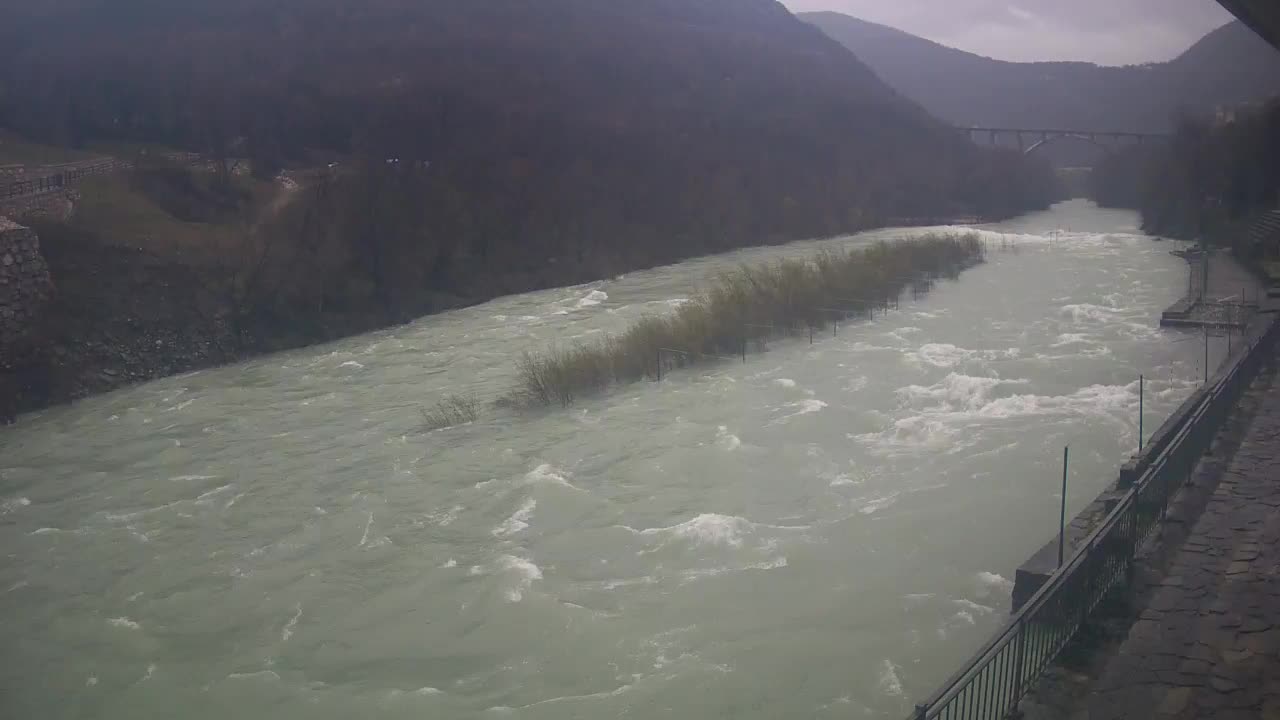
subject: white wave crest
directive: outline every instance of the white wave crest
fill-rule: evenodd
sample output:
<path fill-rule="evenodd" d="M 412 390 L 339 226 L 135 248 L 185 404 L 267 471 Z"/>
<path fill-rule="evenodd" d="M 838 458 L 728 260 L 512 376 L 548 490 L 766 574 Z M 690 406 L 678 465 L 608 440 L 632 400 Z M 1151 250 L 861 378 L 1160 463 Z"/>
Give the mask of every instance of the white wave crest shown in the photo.
<path fill-rule="evenodd" d="M 13 497 L 0 502 L 0 514 L 8 514 L 23 508 L 30 506 L 31 502 L 27 497 Z"/>
<path fill-rule="evenodd" d="M 861 514 L 868 515 L 873 514 L 889 507 L 896 503 L 900 493 L 895 492 L 888 495 L 871 499 L 857 511 Z"/>
<path fill-rule="evenodd" d="M 585 296 L 581 298 L 576 302 L 575 307 L 579 309 L 596 306 L 609 299 L 608 293 L 598 290 L 593 290 Z"/>
<path fill-rule="evenodd" d="M 878 680 L 878 687 L 884 693 L 893 697 L 903 697 L 904 693 L 901 681 L 898 675 L 898 667 L 890 659 L 884 659 L 881 667 L 881 671 Z"/>
<path fill-rule="evenodd" d="M 989 596 L 993 593 L 1006 593 L 1012 591 L 1013 587 L 1013 583 L 1006 578 L 999 574 L 986 571 L 978 572 L 975 577 L 977 585 L 977 593 L 978 597 L 984 598 Z"/>
<path fill-rule="evenodd" d="M 717 433 L 717 444 L 726 450 L 731 451 L 737 450 L 742 444 L 739 437 L 729 432 L 727 426 L 718 426 Z"/>
<path fill-rule="evenodd" d="M 980 377 L 951 373 L 940 382 L 928 387 L 916 385 L 909 386 L 896 390 L 899 397 L 910 402 L 924 400 L 939 402 L 939 409 L 952 410 L 959 408 L 971 411 L 977 410 L 987 403 L 992 393 L 998 388 L 1005 385 L 1027 385 L 1027 380 L 1014 380 L 986 377 Z"/>
<path fill-rule="evenodd" d="M 917 351 L 907 354 L 908 359 L 920 364 L 926 364 L 941 368 L 951 368 L 975 356 L 975 351 L 959 347 L 952 344 L 929 343 L 920 347 Z"/>
<path fill-rule="evenodd" d="M 1116 311 L 1111 308 L 1093 304 L 1083 303 L 1062 306 L 1061 313 L 1065 315 L 1070 315 L 1073 321 L 1078 324 L 1104 322 L 1109 322 L 1115 317 Z"/>
<path fill-rule="evenodd" d="M 282 630 L 281 636 L 281 640 L 287 642 L 292 637 L 295 628 L 303 613 L 302 605 L 300 603 L 296 605 L 296 612 L 288 621 Z"/>
<path fill-rule="evenodd" d="M 741 517 L 710 513 L 700 515 L 688 521 L 674 526 L 661 528 L 652 528 L 640 531 L 641 535 L 655 535 L 668 534 L 676 538 L 692 541 L 696 544 L 705 544 L 738 547 L 742 545 L 742 535 L 750 530 L 752 523 Z"/>
<path fill-rule="evenodd" d="M 524 483 L 529 484 L 550 484 L 577 490 L 577 488 L 569 482 L 566 476 L 571 474 L 566 471 L 552 465 L 543 463 L 524 476 Z"/>
<path fill-rule="evenodd" d="M 111 626 L 135 631 L 141 629 L 141 624 L 126 617 L 119 617 L 108 620 L 108 622 Z"/>
<path fill-rule="evenodd" d="M 498 570 L 515 575 L 516 579 L 516 585 L 506 590 L 504 594 L 508 601 L 513 603 L 522 601 L 524 592 L 530 588 L 535 580 L 541 580 L 543 576 L 540 568 L 529 560 L 510 555 L 503 555 L 498 560 Z"/>
<path fill-rule="evenodd" d="M 497 537 L 506 537 L 520 532 L 529 527 L 528 521 L 537 504 L 535 499 L 531 497 L 526 499 L 519 509 L 492 530 L 492 534 Z"/>
<path fill-rule="evenodd" d="M 778 378 L 773 381 L 773 383 L 782 387 L 787 388 L 794 388 L 798 385 L 795 380 L 787 378 Z"/>
<path fill-rule="evenodd" d="M 798 417 L 819 412 L 828 407 L 827 403 L 823 401 L 811 398 L 788 404 L 785 407 L 797 409 L 796 411 L 771 422 L 771 425 L 781 424 Z"/>

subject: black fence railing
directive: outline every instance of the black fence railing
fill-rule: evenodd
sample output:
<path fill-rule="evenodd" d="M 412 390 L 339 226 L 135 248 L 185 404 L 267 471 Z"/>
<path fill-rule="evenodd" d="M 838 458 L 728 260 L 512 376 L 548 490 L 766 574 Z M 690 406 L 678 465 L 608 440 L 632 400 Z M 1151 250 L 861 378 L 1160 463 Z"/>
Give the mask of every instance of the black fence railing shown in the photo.
<path fill-rule="evenodd" d="M 35 177 L 16 180 L 0 187 L 0 199 L 14 199 L 53 192 L 67 187 L 86 176 L 106 174 L 128 167 L 129 163 L 114 159 L 108 159 L 97 162 L 77 164 L 57 172 L 48 173 Z"/>
<path fill-rule="evenodd" d="M 910 720 L 1001 720 L 1009 716 L 1036 680 L 1044 673 L 1110 592 L 1130 582 L 1138 547 L 1151 535 L 1167 511 L 1170 500 L 1188 482 L 1198 462 L 1224 424 L 1239 399 L 1258 374 L 1275 341 L 1280 323 L 1272 323 L 1260 334 L 1253 337 L 1204 389 L 1198 391 L 1199 397 L 1187 421 L 1102 522 L 1010 621 L 926 702 L 916 706 Z"/>

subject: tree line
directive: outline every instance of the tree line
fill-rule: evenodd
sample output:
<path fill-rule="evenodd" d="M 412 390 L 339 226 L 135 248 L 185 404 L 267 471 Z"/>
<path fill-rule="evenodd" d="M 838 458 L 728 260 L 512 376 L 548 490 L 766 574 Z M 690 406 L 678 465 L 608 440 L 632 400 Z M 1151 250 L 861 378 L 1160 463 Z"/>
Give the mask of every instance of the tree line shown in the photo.
<path fill-rule="evenodd" d="M 1214 122 L 1182 117 L 1169 143 L 1134 147 L 1112 155 L 1094 170 L 1094 191 L 1097 201 L 1106 206 L 1132 208 L 1141 211 L 1144 229 L 1149 233 L 1183 239 L 1228 243 L 1242 238 L 1244 226 L 1260 211 L 1275 209 L 1280 202 L 1280 99 L 1223 112 Z"/>

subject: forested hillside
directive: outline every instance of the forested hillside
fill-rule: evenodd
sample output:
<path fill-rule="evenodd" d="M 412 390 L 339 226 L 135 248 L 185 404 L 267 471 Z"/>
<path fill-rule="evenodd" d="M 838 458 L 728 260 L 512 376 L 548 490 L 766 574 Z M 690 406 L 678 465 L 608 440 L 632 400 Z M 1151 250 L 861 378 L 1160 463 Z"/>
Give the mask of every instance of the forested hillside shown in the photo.
<path fill-rule="evenodd" d="M 231 348 L 218 354 L 202 350 L 156 364 L 132 350 L 124 363 L 137 378 L 248 353 L 326 339 L 513 292 L 576 283 L 739 246 L 854 231 L 904 217 L 1005 216 L 1048 205 L 1058 188 L 1050 169 L 1011 152 L 982 149 L 891 89 L 846 49 L 770 0 L 168 0 L 44 0 L 8 8 L 0 28 L 0 128 L 55 146 L 134 147 L 141 143 L 201 153 L 213 160 L 245 158 L 262 181 L 290 168 L 302 187 L 265 198 L 269 184 L 221 174 L 210 179 L 147 159 L 130 178 L 93 184 L 70 224 L 40 223 L 49 246 L 67 250 L 53 268 L 65 301 L 50 337 L 67 350 L 58 362 L 75 366 L 76 347 L 114 348 L 127 335 L 141 348 L 168 348 L 175 333 L 207 327 L 201 347 Z M 157 305 L 211 309 L 156 320 L 92 291 L 98 249 L 122 266 L 135 264 L 133 297 L 157 287 Z M 181 304 L 170 295 L 193 283 L 173 280 L 196 262 L 202 302 Z M 51 398 L 79 393 L 81 385 L 53 378 Z M 152 283 L 148 274 L 163 266 L 172 270 Z M 85 375 L 107 361 L 85 359 Z"/>
<path fill-rule="evenodd" d="M 1192 240 L 1204 238 L 1215 243 L 1237 243 L 1245 239 L 1244 229 L 1257 213 L 1275 209 L 1280 202 L 1280 100 L 1237 111 L 1229 121 L 1210 125 L 1185 118 L 1169 143 L 1129 150 L 1110 157 L 1095 170 L 1095 193 L 1100 205 L 1138 209 L 1142 213 L 1144 228 L 1150 233 Z M 1239 248 L 1253 253 L 1254 248 Z"/>
<path fill-rule="evenodd" d="M 882 83 L 857 58 L 770 0 L 641 0 L 624 4 L 586 0 L 411 0 L 61 0 L 25 9 L 3 30 L 0 122 L 33 137 L 74 145 L 102 138 L 157 141 L 214 154 L 247 152 L 259 166 L 312 163 L 325 152 L 428 161 L 437 180 L 466 201 L 484 199 L 486 233 L 499 243 L 519 232 L 522 245 L 621 230 L 692 237 L 706 249 L 778 237 L 835 232 L 893 216 L 958 212 L 1006 214 L 1044 203 L 1039 185 L 1024 193 L 1030 170 L 1011 158 L 977 151 Z"/>
<path fill-rule="evenodd" d="M 1261 99 L 1280 93 L 1280 54 L 1238 21 L 1217 29 L 1173 61 L 1138 66 L 1106 67 L 1077 62 L 1011 63 L 949 48 L 895 29 L 835 13 L 807 13 L 800 16 L 846 46 L 890 84 L 940 118 L 959 125 L 1169 132 L 1180 112 L 1208 115 L 1218 108 Z"/>

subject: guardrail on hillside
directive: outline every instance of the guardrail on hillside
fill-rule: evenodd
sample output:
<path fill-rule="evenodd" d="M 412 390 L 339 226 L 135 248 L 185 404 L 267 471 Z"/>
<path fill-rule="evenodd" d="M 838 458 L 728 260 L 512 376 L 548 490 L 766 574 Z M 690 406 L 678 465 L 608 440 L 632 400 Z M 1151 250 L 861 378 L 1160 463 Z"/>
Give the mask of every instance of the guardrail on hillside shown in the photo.
<path fill-rule="evenodd" d="M 67 187 L 84 177 L 110 173 L 131 167 L 131 163 L 115 159 L 106 159 L 88 163 L 78 163 L 67 166 L 58 172 L 48 173 L 35 177 L 17 180 L 0 187 L 0 201 L 25 197 L 53 192 Z"/>
<path fill-rule="evenodd" d="M 916 706 L 910 720 L 1000 720 L 1009 716 L 1030 688 L 1086 622 L 1105 596 L 1131 578 L 1137 550 L 1156 528 L 1177 490 L 1188 482 L 1195 467 L 1240 397 L 1257 375 L 1276 338 L 1280 324 L 1273 321 L 1201 391 L 1192 415 L 1102 522 L 1082 543 L 1075 552 L 989 642 L 983 647 L 925 703 Z"/>
<path fill-rule="evenodd" d="M 0 166 L 0 177 L 20 178 L 0 185 L 0 202 L 37 196 L 58 191 L 68 187 L 84 177 L 107 174 L 129 170 L 136 166 L 132 161 L 104 157 L 100 159 L 58 165 L 42 166 L 31 171 L 34 177 L 26 177 L 28 170 L 21 166 Z M 214 163 L 196 153 L 173 152 L 163 154 L 164 159 L 193 168 L 212 168 Z M 241 165 L 237 160 L 233 172 Z"/>

